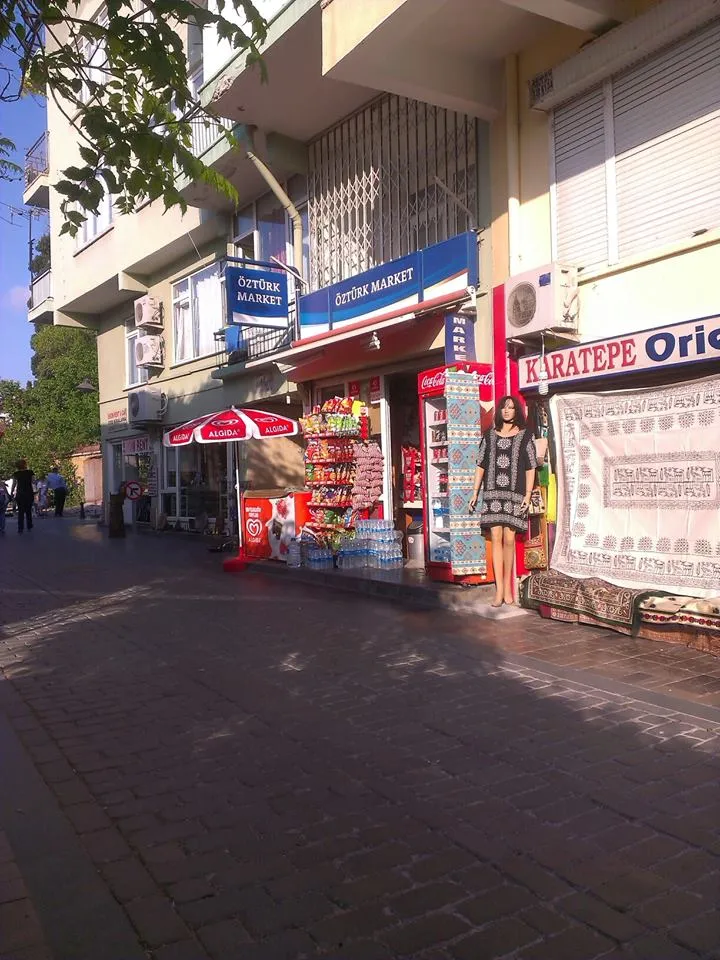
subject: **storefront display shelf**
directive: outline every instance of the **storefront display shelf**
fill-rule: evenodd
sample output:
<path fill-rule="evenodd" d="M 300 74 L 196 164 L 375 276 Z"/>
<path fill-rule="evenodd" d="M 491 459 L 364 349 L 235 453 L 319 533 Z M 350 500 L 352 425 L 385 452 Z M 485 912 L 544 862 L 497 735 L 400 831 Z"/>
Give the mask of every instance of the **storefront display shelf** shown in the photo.
<path fill-rule="evenodd" d="M 345 500 L 338 503 L 330 501 L 314 502 L 309 502 L 307 507 L 312 508 L 341 509 L 346 509 L 352 505 L 352 500 Z"/>
<path fill-rule="evenodd" d="M 316 465 L 324 465 L 347 464 L 354 464 L 354 458 L 350 457 L 346 459 L 314 459 L 306 458 L 306 463 Z"/>
<path fill-rule="evenodd" d="M 436 466 L 447 465 L 450 461 L 446 458 L 436 459 L 430 460 L 431 464 Z"/>
<path fill-rule="evenodd" d="M 429 448 L 433 448 L 448 447 L 448 439 L 443 440 L 429 443 L 428 446 Z"/>
<path fill-rule="evenodd" d="M 326 480 L 320 480 L 318 481 L 306 481 L 306 486 L 311 487 L 346 487 L 351 488 L 354 486 L 354 482 Z"/>
<path fill-rule="evenodd" d="M 324 439 L 345 440 L 360 440 L 360 433 L 347 434 L 331 433 L 309 433 L 304 435 L 306 440 Z"/>
<path fill-rule="evenodd" d="M 309 521 L 304 525 L 312 529 L 323 530 L 350 530 L 354 529 L 354 525 L 338 524 L 330 524 L 318 523 L 313 521 Z"/>

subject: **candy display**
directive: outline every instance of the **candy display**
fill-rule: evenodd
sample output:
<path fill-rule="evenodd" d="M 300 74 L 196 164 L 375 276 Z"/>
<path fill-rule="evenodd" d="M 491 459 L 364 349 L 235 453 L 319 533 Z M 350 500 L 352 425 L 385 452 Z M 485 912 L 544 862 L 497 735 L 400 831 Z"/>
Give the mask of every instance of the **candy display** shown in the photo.
<path fill-rule="evenodd" d="M 352 501 L 353 507 L 356 511 L 372 509 L 379 499 L 382 493 L 383 481 L 383 455 L 380 447 L 375 441 L 367 443 L 357 443 L 353 444 L 356 466 L 355 485 L 352 491 Z"/>
<path fill-rule="evenodd" d="M 369 419 L 366 406 L 360 401 L 345 397 L 330 399 L 299 421 L 307 443 L 305 454 L 305 480 L 312 493 L 308 506 L 313 518 L 306 524 L 306 530 L 321 547 L 338 550 L 341 538 L 353 537 L 357 512 L 374 507 L 382 492 L 382 454 L 378 444 L 366 442 L 369 431 Z"/>

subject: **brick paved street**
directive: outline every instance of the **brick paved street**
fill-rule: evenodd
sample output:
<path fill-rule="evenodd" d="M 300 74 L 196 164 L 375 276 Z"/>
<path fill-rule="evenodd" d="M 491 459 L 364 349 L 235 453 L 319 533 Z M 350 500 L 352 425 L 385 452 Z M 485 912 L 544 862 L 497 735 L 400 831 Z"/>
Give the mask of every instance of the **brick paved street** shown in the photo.
<path fill-rule="evenodd" d="M 512 960 L 678 960 L 720 957 L 719 711 L 715 707 L 720 664 L 698 653 L 525 617 L 495 623 L 328 593 L 253 573 L 228 577 L 201 544 L 141 537 L 109 542 L 95 526 L 48 520 L 22 539 L 10 531 L 0 546 L 0 845 L 0 958 L 74 960 L 299 960 L 305 958 Z"/>

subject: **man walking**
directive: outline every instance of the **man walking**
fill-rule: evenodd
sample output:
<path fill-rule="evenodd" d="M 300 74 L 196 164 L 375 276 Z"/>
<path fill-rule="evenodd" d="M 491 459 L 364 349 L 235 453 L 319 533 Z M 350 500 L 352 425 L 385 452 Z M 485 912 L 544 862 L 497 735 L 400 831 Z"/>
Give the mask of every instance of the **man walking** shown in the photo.
<path fill-rule="evenodd" d="M 56 517 L 62 517 L 65 502 L 67 495 L 67 486 L 64 478 L 60 474 L 56 465 L 47 476 L 48 488 L 52 491 Z"/>
<path fill-rule="evenodd" d="M 33 481 L 34 477 L 33 471 L 29 470 L 25 459 L 21 459 L 16 463 L 17 469 L 13 476 L 11 494 L 16 500 L 18 520 L 18 533 L 23 535 L 25 524 L 29 533 L 32 529 L 33 525 L 32 512 L 34 497 Z"/>

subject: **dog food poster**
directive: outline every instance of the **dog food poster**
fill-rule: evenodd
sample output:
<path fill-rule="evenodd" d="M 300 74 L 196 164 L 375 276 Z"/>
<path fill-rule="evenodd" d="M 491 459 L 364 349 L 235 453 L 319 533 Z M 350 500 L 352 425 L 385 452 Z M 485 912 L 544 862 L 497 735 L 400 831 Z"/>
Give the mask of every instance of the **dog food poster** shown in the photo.
<path fill-rule="evenodd" d="M 297 536 L 308 518 L 308 512 L 306 506 L 310 494 L 289 494 L 284 497 L 272 498 L 244 497 L 244 538 L 246 555 L 258 559 L 269 559 L 286 562 L 290 542 Z"/>

